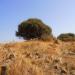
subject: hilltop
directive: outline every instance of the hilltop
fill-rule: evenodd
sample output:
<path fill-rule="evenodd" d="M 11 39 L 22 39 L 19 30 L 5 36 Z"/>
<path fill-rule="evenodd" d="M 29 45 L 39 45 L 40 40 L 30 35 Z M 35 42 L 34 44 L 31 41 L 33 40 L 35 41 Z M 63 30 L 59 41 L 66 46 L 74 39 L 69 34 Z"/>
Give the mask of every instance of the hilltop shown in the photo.
<path fill-rule="evenodd" d="M 19 42 L 9 43 L 4 44 L 0 44 L 0 73 L 1 71 L 1 67 L 4 66 L 6 67 L 6 71 L 7 75 L 75 75 L 75 63 L 74 65 L 75 61 L 75 42 L 63 42 L 59 41 L 59 43 L 53 42 L 54 41 L 49 41 L 45 42 L 47 41 L 30 40 L 30 41 Z"/>

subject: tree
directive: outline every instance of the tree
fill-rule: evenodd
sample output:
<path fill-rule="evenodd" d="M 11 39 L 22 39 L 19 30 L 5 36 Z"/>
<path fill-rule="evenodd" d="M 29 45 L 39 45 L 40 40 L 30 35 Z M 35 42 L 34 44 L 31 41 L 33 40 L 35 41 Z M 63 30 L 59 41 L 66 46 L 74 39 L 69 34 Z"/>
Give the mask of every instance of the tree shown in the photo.
<path fill-rule="evenodd" d="M 21 37 L 23 37 L 23 39 L 28 40 L 38 38 L 39 39 L 43 39 L 42 36 L 45 37 L 51 36 L 52 34 L 52 29 L 41 21 L 41 20 L 33 18 L 29 19 L 25 21 L 23 21 L 20 25 L 19 23 L 18 30 L 16 33 L 16 36 Z M 46 39 L 47 39 L 47 38 L 46 37 Z"/>
<path fill-rule="evenodd" d="M 56 38 L 62 41 L 75 41 L 75 34 L 73 33 L 63 33 L 65 34 L 61 34 Z"/>

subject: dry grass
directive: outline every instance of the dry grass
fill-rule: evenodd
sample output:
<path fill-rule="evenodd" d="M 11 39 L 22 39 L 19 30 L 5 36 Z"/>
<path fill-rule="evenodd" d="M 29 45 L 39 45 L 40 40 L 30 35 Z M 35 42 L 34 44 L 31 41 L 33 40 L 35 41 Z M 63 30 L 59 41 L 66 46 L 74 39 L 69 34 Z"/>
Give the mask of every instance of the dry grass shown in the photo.
<path fill-rule="evenodd" d="M 11 43 L 0 45 L 0 67 L 3 66 L 6 66 L 7 70 L 6 73 L 7 71 L 7 75 L 75 75 L 74 73 L 75 69 L 74 68 L 75 58 L 74 54 L 72 55 L 71 55 L 68 53 L 71 48 L 71 50 L 74 50 L 75 48 L 75 44 L 73 43 L 61 43 L 61 42 L 58 44 L 51 41 L 52 42 L 48 41 L 50 42 L 46 41 L 47 42 L 43 41 L 37 41 L 33 40 L 35 41 L 30 41 Z M 68 47 L 69 44 L 70 49 Z M 1 72 L 1 68 L 0 68 L 0 72 Z M 73 66 L 73 70 L 72 68 Z"/>

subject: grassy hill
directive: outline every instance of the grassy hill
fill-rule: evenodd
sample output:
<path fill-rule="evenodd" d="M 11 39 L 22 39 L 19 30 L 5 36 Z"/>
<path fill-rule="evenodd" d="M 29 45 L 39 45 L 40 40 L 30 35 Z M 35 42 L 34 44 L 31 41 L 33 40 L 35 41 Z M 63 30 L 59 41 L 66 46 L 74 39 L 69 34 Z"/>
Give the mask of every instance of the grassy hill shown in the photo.
<path fill-rule="evenodd" d="M 48 42 L 42 41 L 38 41 L 33 40 L 29 41 L 19 42 L 12 43 L 0 44 L 0 74 L 2 71 L 2 67 L 4 67 L 7 69 L 5 70 L 7 75 L 75 75 L 75 63 L 74 65 L 75 61 L 75 42 L 63 42 L 59 41 L 59 43 L 58 43 L 51 41 L 46 41 Z"/>

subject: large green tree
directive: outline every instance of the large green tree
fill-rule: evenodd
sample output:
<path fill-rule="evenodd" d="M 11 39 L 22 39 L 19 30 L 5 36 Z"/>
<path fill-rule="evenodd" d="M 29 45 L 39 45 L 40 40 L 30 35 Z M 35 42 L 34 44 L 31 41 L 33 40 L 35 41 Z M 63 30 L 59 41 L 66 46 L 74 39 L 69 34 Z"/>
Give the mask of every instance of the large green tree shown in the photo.
<path fill-rule="evenodd" d="M 18 31 L 16 32 L 16 36 L 21 37 L 23 37 L 23 39 L 28 40 L 37 38 L 40 39 L 44 39 L 42 38 L 48 39 L 46 38 L 52 36 L 52 30 L 49 26 L 45 24 L 39 19 L 33 18 L 31 18 L 29 19 L 25 21 L 24 21 L 18 25 Z"/>

